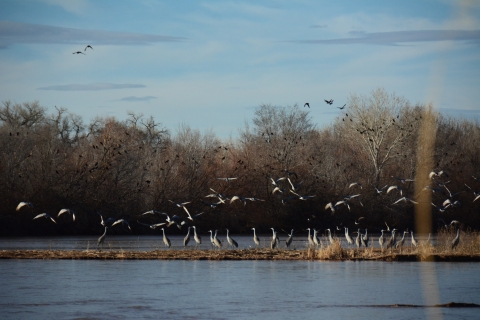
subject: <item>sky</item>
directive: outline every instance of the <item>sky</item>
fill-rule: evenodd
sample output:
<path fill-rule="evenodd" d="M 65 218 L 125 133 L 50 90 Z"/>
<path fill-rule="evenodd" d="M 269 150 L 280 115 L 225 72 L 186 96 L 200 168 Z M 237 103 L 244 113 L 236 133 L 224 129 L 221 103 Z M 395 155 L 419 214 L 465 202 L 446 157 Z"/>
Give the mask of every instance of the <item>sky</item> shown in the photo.
<path fill-rule="evenodd" d="M 292 106 L 296 104 L 308 110 L 318 129 L 332 124 L 351 94 L 367 95 L 379 87 L 403 97 L 413 103 L 431 104 L 445 115 L 480 120 L 480 1 L 427 0 L 383 1 L 254 0 L 250 1 L 207 0 L 203 1 L 107 0 L 0 0 L 0 100 L 20 103 L 38 101 L 52 113 L 58 106 L 81 116 L 87 123 L 96 117 L 113 117 L 124 121 L 129 111 L 152 117 L 173 133 L 183 124 L 204 132 L 211 131 L 222 139 L 235 138 L 253 117 L 255 108 L 261 105 Z M 332 105 L 325 104 L 324 99 L 335 101 Z M 307 101 L 311 108 L 303 107 Z"/>

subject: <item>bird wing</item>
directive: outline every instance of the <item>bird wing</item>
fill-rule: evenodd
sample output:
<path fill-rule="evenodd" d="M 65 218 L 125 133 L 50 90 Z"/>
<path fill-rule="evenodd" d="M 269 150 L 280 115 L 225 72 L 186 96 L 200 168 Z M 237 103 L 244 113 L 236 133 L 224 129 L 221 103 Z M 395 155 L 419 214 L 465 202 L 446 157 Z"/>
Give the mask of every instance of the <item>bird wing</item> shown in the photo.
<path fill-rule="evenodd" d="M 398 189 L 398 186 L 390 186 L 387 190 L 387 194 L 391 191 L 395 189 Z"/>

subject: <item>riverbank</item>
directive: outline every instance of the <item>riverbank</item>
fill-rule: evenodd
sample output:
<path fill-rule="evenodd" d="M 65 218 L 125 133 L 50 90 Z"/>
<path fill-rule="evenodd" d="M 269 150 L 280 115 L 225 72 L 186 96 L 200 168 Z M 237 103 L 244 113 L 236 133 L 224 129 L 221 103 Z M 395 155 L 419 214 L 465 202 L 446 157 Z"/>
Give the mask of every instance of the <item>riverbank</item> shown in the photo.
<path fill-rule="evenodd" d="M 0 250 L 0 259 L 47 259 L 120 260 L 303 260 L 336 261 L 424 261 L 447 262 L 480 262 L 480 254 L 440 253 L 425 255 L 410 253 L 381 252 L 381 250 L 370 250 L 370 253 L 365 250 L 357 251 L 353 249 L 342 250 L 341 254 L 330 255 L 321 249 L 317 250 L 310 249 L 298 250 L 272 250 L 268 249 L 206 250 L 187 249 L 185 250 L 163 250 L 141 251 L 108 250 Z"/>

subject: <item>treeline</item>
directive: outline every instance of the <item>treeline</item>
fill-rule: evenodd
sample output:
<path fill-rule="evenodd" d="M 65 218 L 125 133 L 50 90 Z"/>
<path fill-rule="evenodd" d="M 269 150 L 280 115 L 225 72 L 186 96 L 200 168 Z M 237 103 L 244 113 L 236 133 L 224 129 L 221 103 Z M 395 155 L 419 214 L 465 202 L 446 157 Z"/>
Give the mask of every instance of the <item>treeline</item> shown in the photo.
<path fill-rule="evenodd" d="M 51 114 L 37 102 L 18 104 L 5 101 L 0 108 L 0 235 L 77 234 L 102 233 L 98 211 L 106 217 L 124 218 L 129 221 L 134 233 L 149 233 L 156 232 L 134 222 L 155 223 L 164 220 L 164 216 L 138 215 L 152 209 L 186 218 L 186 213 L 173 203 L 190 202 L 186 207 L 191 214 L 204 212 L 195 223 L 200 230 L 230 228 L 231 232 L 249 232 L 252 227 L 268 233 L 270 228 L 303 230 L 308 227 L 321 230 L 346 226 L 352 231 L 358 226 L 353 223 L 362 216 L 361 227 L 377 232 L 387 224 L 398 229 L 414 229 L 414 204 L 408 200 L 419 201 L 421 193 L 432 193 L 433 228 L 437 228 L 439 219 L 446 221 L 458 220 L 466 227 L 478 230 L 480 201 L 473 202 L 475 191 L 480 191 L 480 162 L 480 130 L 478 122 L 447 118 L 433 111 L 433 121 L 427 131 L 435 136 L 432 171 L 445 171 L 442 175 L 432 177 L 424 188 L 415 190 L 415 183 L 398 179 L 415 179 L 418 167 L 417 153 L 422 147 L 419 131 L 430 108 L 422 105 L 412 105 L 405 99 L 378 89 L 367 96 L 351 95 L 347 106 L 330 126 L 316 128 L 306 108 L 263 105 L 257 108 L 252 120 L 235 140 L 221 140 L 213 132 L 203 133 L 184 125 L 174 135 L 151 117 L 130 113 L 126 121 L 119 121 L 114 118 L 96 118 L 86 125 L 81 117 L 59 107 Z M 55 217 L 63 207 L 75 210 L 77 221 L 73 222 L 71 216 L 61 215 L 55 224 L 47 220 L 31 220 L 35 215 L 46 212 Z M 258 198 L 265 201 L 239 201 L 208 205 L 219 202 L 218 198 L 205 197 L 215 191 L 230 198 L 234 196 Z M 14 211 L 20 201 L 30 201 L 35 207 Z M 348 195 L 361 194 L 344 204 L 334 205 Z M 387 192 L 388 186 L 400 186 L 402 195 L 398 189 Z M 290 178 L 278 181 L 277 187 L 271 182 L 282 177 Z M 227 177 L 238 178 L 229 182 L 219 179 Z M 405 195 L 406 201 L 392 204 Z M 302 201 L 298 196 L 315 196 Z M 444 207 L 443 202 L 448 199 L 453 203 Z M 331 202 L 335 211 L 324 207 Z M 170 232 L 183 232 L 171 226 Z M 120 228 L 115 232 L 126 232 Z"/>

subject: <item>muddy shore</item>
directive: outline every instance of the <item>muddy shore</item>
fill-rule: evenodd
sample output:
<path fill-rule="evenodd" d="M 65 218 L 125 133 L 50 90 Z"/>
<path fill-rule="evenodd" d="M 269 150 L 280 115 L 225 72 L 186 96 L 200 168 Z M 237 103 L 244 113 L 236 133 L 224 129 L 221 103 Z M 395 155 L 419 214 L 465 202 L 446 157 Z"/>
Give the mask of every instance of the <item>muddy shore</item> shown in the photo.
<path fill-rule="evenodd" d="M 326 257 L 318 253 L 318 250 L 285 250 L 255 249 L 241 249 L 237 250 L 163 250 L 141 251 L 107 250 L 0 250 L 0 259 L 90 259 L 113 260 L 308 260 L 331 261 L 424 261 L 447 262 L 480 262 L 480 254 L 472 255 L 450 254 L 434 254 L 426 256 L 422 256 L 414 254 L 404 254 L 392 253 L 384 254 L 380 253 L 366 256 L 362 255 L 356 256 L 355 254 L 329 257 Z"/>

